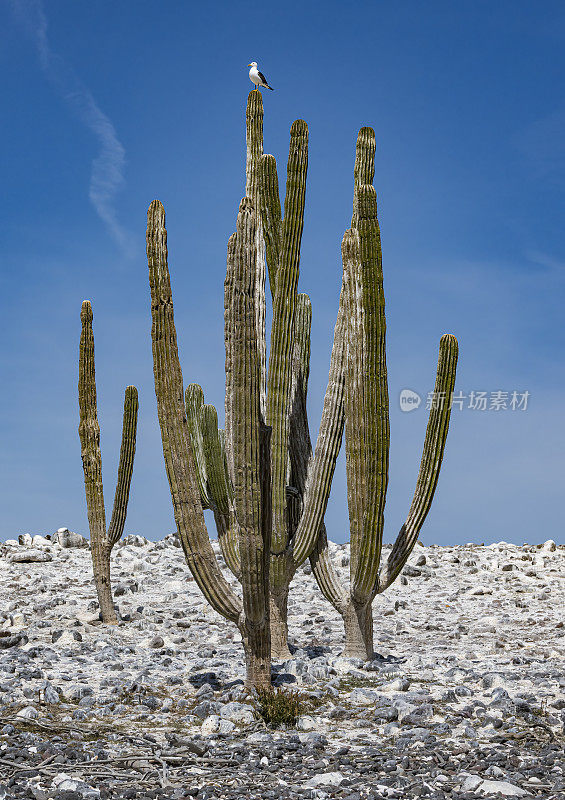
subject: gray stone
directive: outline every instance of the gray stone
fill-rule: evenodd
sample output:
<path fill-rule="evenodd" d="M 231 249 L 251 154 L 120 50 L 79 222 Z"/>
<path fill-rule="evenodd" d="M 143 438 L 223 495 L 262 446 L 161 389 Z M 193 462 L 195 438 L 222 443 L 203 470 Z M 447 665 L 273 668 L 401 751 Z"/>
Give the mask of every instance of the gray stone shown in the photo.
<path fill-rule="evenodd" d="M 89 541 L 81 535 L 71 531 L 67 528 L 59 528 L 52 536 L 51 541 L 53 544 L 57 544 L 63 548 L 87 548 L 89 545 Z"/>
<path fill-rule="evenodd" d="M 236 724 L 251 724 L 255 721 L 255 717 L 251 708 L 249 705 L 236 702 L 230 702 L 220 708 L 220 718 L 227 719 Z"/>
<path fill-rule="evenodd" d="M 50 684 L 46 684 L 44 691 L 44 699 L 46 703 L 51 704 L 57 704 L 61 701 L 58 693 Z"/>

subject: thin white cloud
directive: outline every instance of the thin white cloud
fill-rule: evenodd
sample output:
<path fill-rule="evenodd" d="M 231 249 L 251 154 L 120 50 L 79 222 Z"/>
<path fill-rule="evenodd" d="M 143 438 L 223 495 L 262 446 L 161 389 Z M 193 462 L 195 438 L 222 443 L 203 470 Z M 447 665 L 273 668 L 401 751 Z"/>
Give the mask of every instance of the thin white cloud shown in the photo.
<path fill-rule="evenodd" d="M 525 254 L 528 259 L 535 264 L 541 266 L 550 271 L 559 273 L 559 275 L 563 275 L 565 272 L 565 260 L 558 258 L 539 250 L 529 249 Z"/>
<path fill-rule="evenodd" d="M 82 122 L 95 136 L 100 146 L 100 152 L 93 161 L 89 190 L 89 198 L 98 214 L 126 255 L 131 256 L 133 252 L 133 244 L 131 236 L 118 222 L 115 206 L 115 195 L 124 184 L 125 150 L 110 119 L 101 111 L 92 94 L 65 60 L 50 48 L 47 33 L 47 20 L 41 0 L 11 0 L 14 16 L 35 42 L 41 67 L 49 81 Z"/>

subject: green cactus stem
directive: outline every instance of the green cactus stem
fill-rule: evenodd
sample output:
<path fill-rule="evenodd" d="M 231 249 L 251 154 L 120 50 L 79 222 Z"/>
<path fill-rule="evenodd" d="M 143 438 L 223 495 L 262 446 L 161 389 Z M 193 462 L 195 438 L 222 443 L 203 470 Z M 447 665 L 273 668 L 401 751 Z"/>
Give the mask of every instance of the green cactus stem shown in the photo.
<path fill-rule="evenodd" d="M 230 448 L 229 456 L 218 431 L 216 414 L 202 404 L 202 397 L 197 388 L 192 388 L 185 407 L 167 257 L 167 238 L 164 208 L 155 200 L 148 209 L 147 252 L 151 292 L 152 334 L 155 386 L 164 457 L 178 532 L 188 566 L 207 600 L 217 612 L 237 625 L 242 635 L 247 665 L 247 686 L 259 689 L 270 688 L 269 581 L 270 520 L 269 433 L 261 421 L 261 369 L 257 338 L 256 295 L 257 277 L 256 224 L 252 201 L 246 197 L 240 204 L 236 232 L 230 239 L 228 250 L 227 284 L 231 301 L 226 309 L 226 326 L 229 336 Z M 222 453 L 224 468 L 230 463 L 237 530 L 243 601 L 234 592 L 223 575 L 212 550 L 203 515 L 203 495 L 209 507 L 215 503 L 219 514 L 225 517 L 226 501 L 229 510 L 229 491 L 219 474 Z M 201 446 L 199 435 L 193 435 L 197 426 L 202 435 Z"/>
<path fill-rule="evenodd" d="M 257 89 L 249 92 L 246 115 L 246 139 L 247 147 L 246 170 L 246 197 L 251 199 L 256 213 L 256 232 L 255 236 L 256 260 L 255 307 L 256 318 L 257 344 L 260 365 L 261 387 L 261 412 L 264 419 L 266 414 L 266 310 L 265 289 L 266 277 L 265 244 L 260 214 L 258 213 L 259 203 L 260 166 L 263 149 L 263 108 L 261 92 Z"/>
<path fill-rule="evenodd" d="M 100 430 L 97 415 L 93 325 L 93 315 L 90 302 L 84 300 L 81 311 L 82 328 L 79 353 L 79 379 L 78 388 L 80 419 L 79 430 L 92 554 L 94 580 L 103 622 L 110 624 L 118 624 L 112 597 L 110 570 L 110 557 L 112 548 L 122 536 L 125 524 L 135 455 L 138 408 L 138 394 L 135 386 L 128 386 L 125 391 L 122 438 L 114 503 L 110 524 L 107 530 L 104 504 L 100 442 Z"/>
<path fill-rule="evenodd" d="M 421 463 L 414 496 L 407 519 L 400 532 L 384 567 L 380 564 L 384 521 L 384 509 L 388 479 L 389 425 L 385 338 L 386 330 L 380 237 L 375 190 L 373 186 L 375 144 L 374 131 L 363 127 L 358 136 L 354 176 L 355 187 L 352 226 L 344 235 L 342 249 L 347 315 L 347 362 L 345 368 L 345 419 L 346 463 L 350 525 L 350 587 L 341 587 L 330 558 L 325 536 L 320 536 L 310 558 L 314 574 L 323 593 L 343 617 L 346 637 L 344 655 L 369 659 L 373 657 L 373 628 L 372 603 L 376 595 L 386 590 L 401 572 L 415 544 L 431 504 L 437 484 L 447 436 L 450 416 L 450 402 L 455 382 L 458 347 L 454 336 L 446 335 L 441 338 L 435 396 L 446 400 L 430 410 Z"/>

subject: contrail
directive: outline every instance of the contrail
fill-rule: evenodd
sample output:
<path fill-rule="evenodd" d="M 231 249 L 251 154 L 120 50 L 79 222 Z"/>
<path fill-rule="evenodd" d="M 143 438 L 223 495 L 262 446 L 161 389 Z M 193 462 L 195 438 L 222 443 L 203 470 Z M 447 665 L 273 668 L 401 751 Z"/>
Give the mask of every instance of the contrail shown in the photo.
<path fill-rule="evenodd" d="M 133 255 L 133 244 L 130 234 L 119 224 L 114 206 L 115 193 L 124 185 L 125 150 L 118 138 L 113 124 L 97 105 L 92 94 L 65 60 L 50 49 L 47 33 L 47 20 L 41 0 L 11 0 L 14 16 L 35 42 L 42 70 L 54 88 L 71 107 L 81 121 L 96 137 L 100 146 L 100 152 L 93 162 L 89 190 L 89 198 L 99 216 L 107 226 L 112 235 L 127 256 Z"/>

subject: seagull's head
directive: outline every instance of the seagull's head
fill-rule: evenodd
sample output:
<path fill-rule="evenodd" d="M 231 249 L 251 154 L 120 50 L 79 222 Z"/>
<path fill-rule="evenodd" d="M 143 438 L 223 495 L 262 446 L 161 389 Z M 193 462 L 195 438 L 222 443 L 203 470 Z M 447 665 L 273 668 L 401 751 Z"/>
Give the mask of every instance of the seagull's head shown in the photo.
<path fill-rule="evenodd" d="M 255 69 L 258 65 L 257 62 L 254 61 L 248 64 L 249 67 L 255 67 Z"/>

